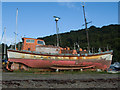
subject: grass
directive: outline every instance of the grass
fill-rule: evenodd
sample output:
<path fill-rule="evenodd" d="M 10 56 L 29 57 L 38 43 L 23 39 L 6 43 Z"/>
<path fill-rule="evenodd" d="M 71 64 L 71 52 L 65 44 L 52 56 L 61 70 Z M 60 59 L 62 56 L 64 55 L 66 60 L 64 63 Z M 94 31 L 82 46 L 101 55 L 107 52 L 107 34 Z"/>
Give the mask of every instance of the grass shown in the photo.
<path fill-rule="evenodd" d="M 120 74 L 120 72 L 118 73 L 111 73 L 104 71 L 99 72 L 95 71 L 88 71 L 90 70 L 86 71 L 61 71 L 57 72 L 53 71 L 55 72 L 51 71 L 53 72 L 47 71 L 45 72 L 37 71 L 37 69 L 32 69 L 28 71 L 22 70 L 17 70 L 12 72 L 19 73 L 27 73 L 40 74 L 48 75 L 53 74 Z"/>

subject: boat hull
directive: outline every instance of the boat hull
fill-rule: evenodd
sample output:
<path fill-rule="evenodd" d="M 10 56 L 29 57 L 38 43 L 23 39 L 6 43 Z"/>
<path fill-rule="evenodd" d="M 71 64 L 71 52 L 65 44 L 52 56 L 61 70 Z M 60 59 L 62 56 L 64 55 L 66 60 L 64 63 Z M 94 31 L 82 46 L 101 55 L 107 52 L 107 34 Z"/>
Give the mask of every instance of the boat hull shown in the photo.
<path fill-rule="evenodd" d="M 36 68 L 53 68 L 53 66 L 55 70 L 55 66 L 57 70 L 57 67 L 61 67 L 63 68 L 68 67 L 66 68 L 70 67 L 73 68 L 73 69 L 77 67 L 79 69 L 83 68 L 83 69 L 88 67 L 88 69 L 91 65 L 91 67 L 97 69 L 106 70 L 110 67 L 112 60 L 112 54 L 111 52 L 103 54 L 92 55 L 84 56 L 85 55 L 77 56 L 73 56 L 57 55 L 50 55 L 36 54 L 23 52 L 13 51 L 8 51 L 8 60 L 9 62 L 20 63 L 25 65 L 29 67 Z"/>

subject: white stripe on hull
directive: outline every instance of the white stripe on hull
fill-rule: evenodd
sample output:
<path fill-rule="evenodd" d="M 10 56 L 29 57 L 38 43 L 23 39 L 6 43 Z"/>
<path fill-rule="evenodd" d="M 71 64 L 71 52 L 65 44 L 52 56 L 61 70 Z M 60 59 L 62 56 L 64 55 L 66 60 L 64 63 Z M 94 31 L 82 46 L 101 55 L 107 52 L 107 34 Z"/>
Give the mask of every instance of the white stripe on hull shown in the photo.
<path fill-rule="evenodd" d="M 47 56 L 40 55 L 28 54 L 17 52 L 8 51 L 8 58 L 17 58 L 30 59 L 61 59 L 59 60 L 67 59 L 71 59 L 71 57 L 65 56 L 67 57 L 57 56 L 49 56 L 45 55 Z M 85 59 L 83 60 L 90 59 L 100 59 L 98 60 L 102 59 L 107 60 L 112 60 L 112 56 L 114 55 L 108 54 L 103 54 L 105 55 L 101 55 L 93 56 L 95 55 L 89 56 L 78 56 L 82 58 L 80 59 Z M 78 59 L 77 55 L 76 57 L 72 57 L 73 60 L 77 60 Z"/>

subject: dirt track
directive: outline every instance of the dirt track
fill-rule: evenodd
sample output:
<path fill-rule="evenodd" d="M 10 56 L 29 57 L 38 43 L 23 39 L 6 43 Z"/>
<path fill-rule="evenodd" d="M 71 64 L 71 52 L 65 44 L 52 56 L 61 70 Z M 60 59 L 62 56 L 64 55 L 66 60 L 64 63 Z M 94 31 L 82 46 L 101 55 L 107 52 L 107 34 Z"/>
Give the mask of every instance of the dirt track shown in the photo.
<path fill-rule="evenodd" d="M 24 73 L 3 73 L 2 87 L 5 88 L 118 88 L 120 85 L 120 80 L 119 76 L 120 74 L 50 74 L 52 75 L 46 74 L 42 75 L 42 74 Z"/>

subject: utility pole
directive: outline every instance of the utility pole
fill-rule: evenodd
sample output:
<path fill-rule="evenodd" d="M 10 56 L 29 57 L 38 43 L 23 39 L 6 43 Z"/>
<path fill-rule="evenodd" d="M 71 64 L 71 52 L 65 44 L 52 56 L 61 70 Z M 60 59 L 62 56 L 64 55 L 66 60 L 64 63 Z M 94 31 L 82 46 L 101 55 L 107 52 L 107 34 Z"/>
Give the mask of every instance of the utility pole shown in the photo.
<path fill-rule="evenodd" d="M 61 17 L 53 16 L 55 19 L 56 23 L 56 27 L 57 39 L 57 46 L 59 46 L 59 38 L 58 34 L 59 32 L 58 25 L 58 21 L 60 18 Z"/>
<path fill-rule="evenodd" d="M 88 46 L 88 50 L 90 53 L 90 49 L 89 38 L 87 25 L 88 24 L 85 16 L 85 12 L 84 5 L 82 5 L 83 9 L 84 16 L 85 26 L 86 33 L 87 37 Z"/>

